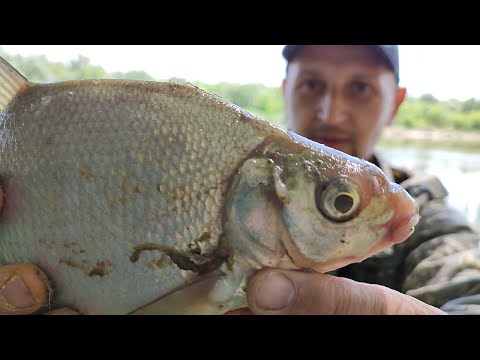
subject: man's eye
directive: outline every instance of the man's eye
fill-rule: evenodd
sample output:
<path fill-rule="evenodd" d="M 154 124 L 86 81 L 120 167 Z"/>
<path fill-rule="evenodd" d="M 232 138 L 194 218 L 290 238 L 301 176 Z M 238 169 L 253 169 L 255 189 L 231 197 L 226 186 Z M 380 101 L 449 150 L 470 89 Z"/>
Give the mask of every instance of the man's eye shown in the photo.
<path fill-rule="evenodd" d="M 303 82 L 300 87 L 302 91 L 309 92 L 317 92 L 321 91 L 322 87 L 322 85 L 319 81 L 313 80 L 307 80 Z"/>
<path fill-rule="evenodd" d="M 311 90 L 315 90 L 317 87 L 317 83 L 315 81 L 309 80 L 310 81 L 306 81 L 305 85 L 307 89 Z"/>
<path fill-rule="evenodd" d="M 352 88 L 353 92 L 359 94 L 363 94 L 368 93 L 371 89 L 370 85 L 364 82 L 357 81 L 352 83 Z"/>

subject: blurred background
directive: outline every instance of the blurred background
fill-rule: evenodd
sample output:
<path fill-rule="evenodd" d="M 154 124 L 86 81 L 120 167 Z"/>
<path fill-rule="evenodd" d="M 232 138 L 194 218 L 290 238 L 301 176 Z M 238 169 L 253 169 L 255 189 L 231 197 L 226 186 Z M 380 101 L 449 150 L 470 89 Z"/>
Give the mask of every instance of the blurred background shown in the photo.
<path fill-rule="evenodd" d="M 382 139 L 380 146 L 393 163 L 409 168 L 418 173 L 430 173 L 439 176 L 450 193 L 449 202 L 463 212 L 480 232 L 480 193 L 477 188 L 480 183 L 480 51 L 480 45 L 399 45 L 400 59 L 400 85 L 407 88 L 408 98 L 398 114 L 393 126 L 389 128 Z M 285 71 L 285 62 L 281 55 L 283 45 L 46 45 L 0 45 L 0 55 L 18 69 L 31 81 L 44 82 L 89 78 L 120 78 L 144 80 L 174 80 L 193 83 L 207 91 L 214 93 L 278 125 L 285 127 L 280 87 Z"/>

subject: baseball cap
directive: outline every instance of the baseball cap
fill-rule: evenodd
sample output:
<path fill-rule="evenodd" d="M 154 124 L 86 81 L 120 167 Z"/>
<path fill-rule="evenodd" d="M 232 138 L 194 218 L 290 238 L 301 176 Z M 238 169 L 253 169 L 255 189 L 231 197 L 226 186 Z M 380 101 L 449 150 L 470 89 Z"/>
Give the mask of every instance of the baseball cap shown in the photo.
<path fill-rule="evenodd" d="M 398 45 L 367 45 L 370 47 L 380 56 L 386 61 L 388 66 L 391 68 L 395 75 L 397 83 L 399 82 L 399 60 Z M 300 49 L 306 45 L 286 45 L 282 52 L 283 57 L 289 62 L 293 59 Z"/>

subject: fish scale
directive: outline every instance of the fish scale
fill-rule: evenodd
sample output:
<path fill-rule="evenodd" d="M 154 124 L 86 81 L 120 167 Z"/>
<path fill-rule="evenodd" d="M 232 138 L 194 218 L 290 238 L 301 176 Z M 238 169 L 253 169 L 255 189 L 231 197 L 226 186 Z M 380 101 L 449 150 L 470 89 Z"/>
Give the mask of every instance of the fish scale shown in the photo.
<path fill-rule="evenodd" d="M 88 255 L 88 271 L 99 261 L 110 259 L 113 268 L 108 276 L 111 283 L 122 282 L 134 288 L 145 276 L 166 278 L 161 269 L 147 269 L 130 264 L 129 257 L 135 246 L 147 242 L 170 244 L 179 249 L 205 232 L 211 233 L 211 246 L 215 246 L 219 233 L 218 221 L 224 189 L 223 181 L 225 174 L 231 173 L 246 154 L 239 149 L 247 142 L 252 149 L 263 141 L 256 128 L 240 128 L 241 122 L 228 122 L 218 116 L 206 117 L 185 123 L 190 111 L 182 111 L 182 102 L 187 101 L 200 113 L 211 107 L 212 103 L 203 97 L 192 99 L 187 96 L 192 90 L 170 84 L 157 85 L 143 84 L 133 87 L 129 83 L 113 81 L 100 83 L 86 82 L 81 85 L 75 82 L 43 87 L 33 87 L 10 105 L 24 110 L 31 104 L 37 104 L 33 111 L 20 112 L 21 123 L 7 113 L 1 117 L 0 131 L 10 133 L 15 146 L 4 145 L 1 155 L 1 171 L 6 189 L 21 187 L 18 192 L 10 193 L 4 211 L 22 213 L 15 223 L 0 227 L 0 251 L 5 254 L 7 247 L 13 250 L 7 262 L 26 261 L 37 263 L 52 274 L 61 268 L 65 275 L 65 286 L 70 283 L 79 283 L 73 295 L 63 298 L 60 294 L 65 293 L 61 280 L 57 282 L 58 303 L 69 303 L 74 298 L 81 302 L 93 302 L 98 293 L 93 293 L 84 273 L 74 267 L 58 262 L 60 258 L 80 262 Z M 164 289 L 161 282 L 156 289 L 135 288 L 136 292 L 145 294 L 132 303 L 125 299 L 109 309 L 114 313 L 121 312 L 152 300 L 152 294 L 171 290 L 169 282 Z M 65 241 L 80 243 L 84 237 L 95 237 L 97 241 L 81 244 L 85 256 L 73 254 L 71 250 L 63 247 Z M 39 244 L 35 234 L 48 233 L 49 247 L 38 245 L 29 251 L 14 238 L 29 244 Z M 111 297 L 122 299 L 121 289 L 112 286 L 109 290 Z M 222 143 L 221 155 L 217 156 L 207 144 Z M 215 155 L 215 167 L 221 171 L 213 172 L 207 161 Z M 112 217 L 108 228 L 102 224 L 105 212 Z M 178 135 L 173 138 L 169 130 L 180 125 Z M 193 158 L 196 163 L 194 174 L 187 170 Z M 177 199 L 171 199 L 177 196 L 181 187 L 188 196 Z M 34 233 L 26 231 L 24 224 L 30 218 L 29 229 L 37 229 Z M 154 101 L 165 110 L 159 113 L 152 105 Z M 174 275 L 170 269 L 166 275 L 183 280 L 179 273 Z M 54 177 L 54 173 L 62 173 L 62 184 Z M 195 191 L 193 183 L 199 180 L 202 186 Z M 145 105 L 141 113 L 137 112 L 139 101 Z M 117 96 L 108 97 L 101 94 L 114 91 Z M 157 222 L 168 224 L 158 231 Z M 169 96 L 159 97 L 158 92 L 168 92 Z M 200 145 L 188 149 L 187 145 L 193 142 Z M 88 114 L 75 109 L 89 108 Z M 135 153 L 152 155 L 140 158 Z M 141 190 L 137 193 L 132 190 L 136 185 Z M 51 144 L 45 145 L 46 138 L 51 138 Z M 87 167 L 89 172 L 88 176 L 81 170 Z M 6 174 L 22 174 L 21 184 L 18 176 Z M 212 127 L 223 131 L 208 131 Z M 112 242 L 120 245 L 112 248 Z M 189 231 L 183 231 L 188 225 Z"/>
<path fill-rule="evenodd" d="M 253 271 L 265 266 L 325 271 L 361 260 L 407 237 L 415 223 L 417 208 L 409 195 L 397 185 L 389 183 L 382 172 L 372 164 L 311 142 L 277 127 L 219 98 L 190 85 L 118 80 L 95 80 L 67 81 L 49 84 L 32 84 L 0 57 L 0 175 L 5 201 L 0 218 L 0 263 L 32 262 L 45 271 L 54 286 L 53 307 L 70 306 L 85 314 L 125 314 L 141 309 L 156 313 L 219 313 L 245 305 L 245 283 Z M 333 221 L 322 214 L 333 207 L 315 196 L 318 187 L 332 186 L 349 178 L 351 191 L 360 191 L 361 199 L 348 222 Z M 375 176 L 386 180 L 371 185 Z M 360 240 L 343 241 L 356 235 Z"/>

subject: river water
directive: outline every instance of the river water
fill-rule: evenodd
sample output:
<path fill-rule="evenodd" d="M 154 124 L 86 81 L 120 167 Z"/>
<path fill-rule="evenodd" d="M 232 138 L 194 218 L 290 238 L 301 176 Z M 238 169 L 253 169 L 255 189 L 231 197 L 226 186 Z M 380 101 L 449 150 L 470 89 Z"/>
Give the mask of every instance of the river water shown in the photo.
<path fill-rule="evenodd" d="M 480 230 L 480 151 L 468 150 L 457 150 L 453 148 L 428 147 L 422 147 L 399 145 L 382 145 L 381 148 L 388 159 L 394 164 L 398 166 L 404 166 L 412 170 L 418 174 L 433 174 L 439 177 L 449 192 L 448 200 L 454 206 L 465 214 L 479 232 Z"/>

